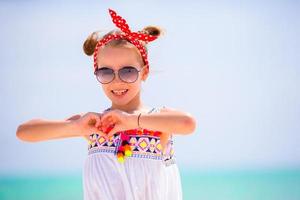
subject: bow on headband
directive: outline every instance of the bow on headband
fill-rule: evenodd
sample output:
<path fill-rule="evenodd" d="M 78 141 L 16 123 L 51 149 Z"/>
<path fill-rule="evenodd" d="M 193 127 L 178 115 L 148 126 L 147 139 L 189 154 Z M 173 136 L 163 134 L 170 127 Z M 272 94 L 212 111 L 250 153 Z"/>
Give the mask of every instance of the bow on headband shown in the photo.
<path fill-rule="evenodd" d="M 136 32 L 131 32 L 130 28 L 125 19 L 124 19 L 120 16 L 114 11 L 110 9 L 109 8 L 109 13 L 111 17 L 113 22 L 122 32 L 121 34 L 110 34 L 98 41 L 94 51 L 94 69 L 96 72 L 97 66 L 97 59 L 98 49 L 110 41 L 114 39 L 125 39 L 127 40 L 138 48 L 145 63 L 145 65 L 149 66 L 147 56 L 146 50 L 140 41 L 149 42 L 153 41 L 153 40 L 157 39 L 157 36 L 154 36 L 142 33 Z"/>

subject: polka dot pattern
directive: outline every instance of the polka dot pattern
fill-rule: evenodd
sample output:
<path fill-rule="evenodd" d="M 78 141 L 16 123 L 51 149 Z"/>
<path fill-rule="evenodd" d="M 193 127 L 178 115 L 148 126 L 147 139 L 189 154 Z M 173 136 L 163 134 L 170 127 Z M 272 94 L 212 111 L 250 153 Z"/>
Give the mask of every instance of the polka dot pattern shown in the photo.
<path fill-rule="evenodd" d="M 121 39 L 125 39 L 134 45 L 138 48 L 143 59 L 145 63 L 149 68 L 149 66 L 146 49 L 145 48 L 140 41 L 147 42 L 145 43 L 150 42 L 158 38 L 155 36 L 150 35 L 142 33 L 135 32 L 131 32 L 130 28 L 125 19 L 118 15 L 117 14 L 114 10 L 110 9 L 109 8 L 109 13 L 111 17 L 113 22 L 122 32 L 121 34 L 112 34 L 108 35 L 100 40 L 98 42 L 95 48 L 94 53 L 94 72 L 97 68 L 97 59 L 98 49 L 112 40 Z"/>

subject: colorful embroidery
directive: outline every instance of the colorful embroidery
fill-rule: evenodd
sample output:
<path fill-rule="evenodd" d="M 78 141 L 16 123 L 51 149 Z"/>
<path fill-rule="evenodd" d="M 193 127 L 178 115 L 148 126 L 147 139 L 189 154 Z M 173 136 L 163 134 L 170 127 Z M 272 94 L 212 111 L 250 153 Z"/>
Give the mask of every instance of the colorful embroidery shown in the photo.
<path fill-rule="evenodd" d="M 108 153 L 114 153 L 116 156 L 119 162 L 123 163 L 126 157 L 141 158 L 151 159 L 158 160 L 162 160 L 166 166 L 168 166 L 175 163 L 175 158 L 173 144 L 172 135 L 165 148 L 162 152 L 162 146 L 160 142 L 160 136 L 163 132 L 145 129 L 141 129 L 137 128 L 137 129 L 126 130 L 115 134 L 109 138 L 105 135 L 95 133 L 89 136 L 88 155 L 101 152 Z M 151 109 L 148 113 L 155 112 L 159 112 L 161 108 L 165 108 L 165 106 L 160 107 L 155 107 Z M 109 112 L 110 108 L 104 110 Z"/>
<path fill-rule="evenodd" d="M 126 157 L 141 158 L 160 160 L 166 161 L 166 166 L 168 160 L 172 160 L 174 164 L 174 156 L 173 141 L 169 139 L 169 142 L 162 153 L 162 146 L 160 142 L 160 136 L 161 132 L 157 131 L 152 131 L 145 129 L 134 129 L 115 134 L 109 138 L 105 135 L 95 133 L 89 136 L 89 143 L 88 147 L 89 155 L 91 154 L 100 152 L 113 153 L 117 156 L 118 161 L 122 163 L 126 160 Z"/>

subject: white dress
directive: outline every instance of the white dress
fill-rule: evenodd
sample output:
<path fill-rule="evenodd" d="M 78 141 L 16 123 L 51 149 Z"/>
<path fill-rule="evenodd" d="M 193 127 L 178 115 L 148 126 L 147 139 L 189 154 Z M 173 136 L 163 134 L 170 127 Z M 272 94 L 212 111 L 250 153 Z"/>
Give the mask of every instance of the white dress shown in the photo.
<path fill-rule="evenodd" d="M 84 200 L 182 200 L 182 193 L 180 175 L 175 159 L 172 135 L 170 138 L 164 151 L 160 151 L 161 147 L 159 137 L 151 135 L 134 135 L 130 136 L 130 146 L 134 149 L 131 157 L 126 157 L 125 162 L 121 163 L 117 160 L 115 153 L 116 147 L 120 138 L 118 133 L 110 139 L 105 138 L 101 135 L 95 133 L 90 136 L 88 148 L 88 155 L 85 161 L 83 171 L 83 186 Z M 159 112 L 160 108 L 153 108 L 147 113 L 155 112 Z"/>

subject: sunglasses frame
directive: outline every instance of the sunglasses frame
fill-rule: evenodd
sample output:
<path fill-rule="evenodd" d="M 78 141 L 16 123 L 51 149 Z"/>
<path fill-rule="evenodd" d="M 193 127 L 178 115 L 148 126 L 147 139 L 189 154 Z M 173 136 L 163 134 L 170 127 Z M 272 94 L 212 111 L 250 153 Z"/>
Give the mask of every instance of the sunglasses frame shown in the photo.
<path fill-rule="evenodd" d="M 133 83 L 138 79 L 139 75 L 139 74 L 143 69 L 143 68 L 148 65 L 144 65 L 139 69 L 135 68 L 137 67 L 132 66 L 128 65 L 130 66 L 124 66 L 118 70 L 114 70 L 112 68 L 106 67 L 102 67 L 98 69 L 94 71 L 94 75 L 96 76 L 97 81 L 101 83 L 102 84 L 108 84 L 112 82 L 116 77 L 116 72 L 120 80 L 126 83 Z M 123 69 L 124 68 L 126 67 L 132 67 L 136 69 L 138 73 L 137 76 L 137 78 L 132 82 L 128 82 L 123 80 L 120 76 L 119 71 Z M 97 74 L 96 74 L 98 70 L 102 69 L 101 68 L 108 68 L 112 70 L 113 70 L 113 76 L 112 80 L 110 82 L 104 83 L 100 82 L 98 78 L 97 79 Z"/>

